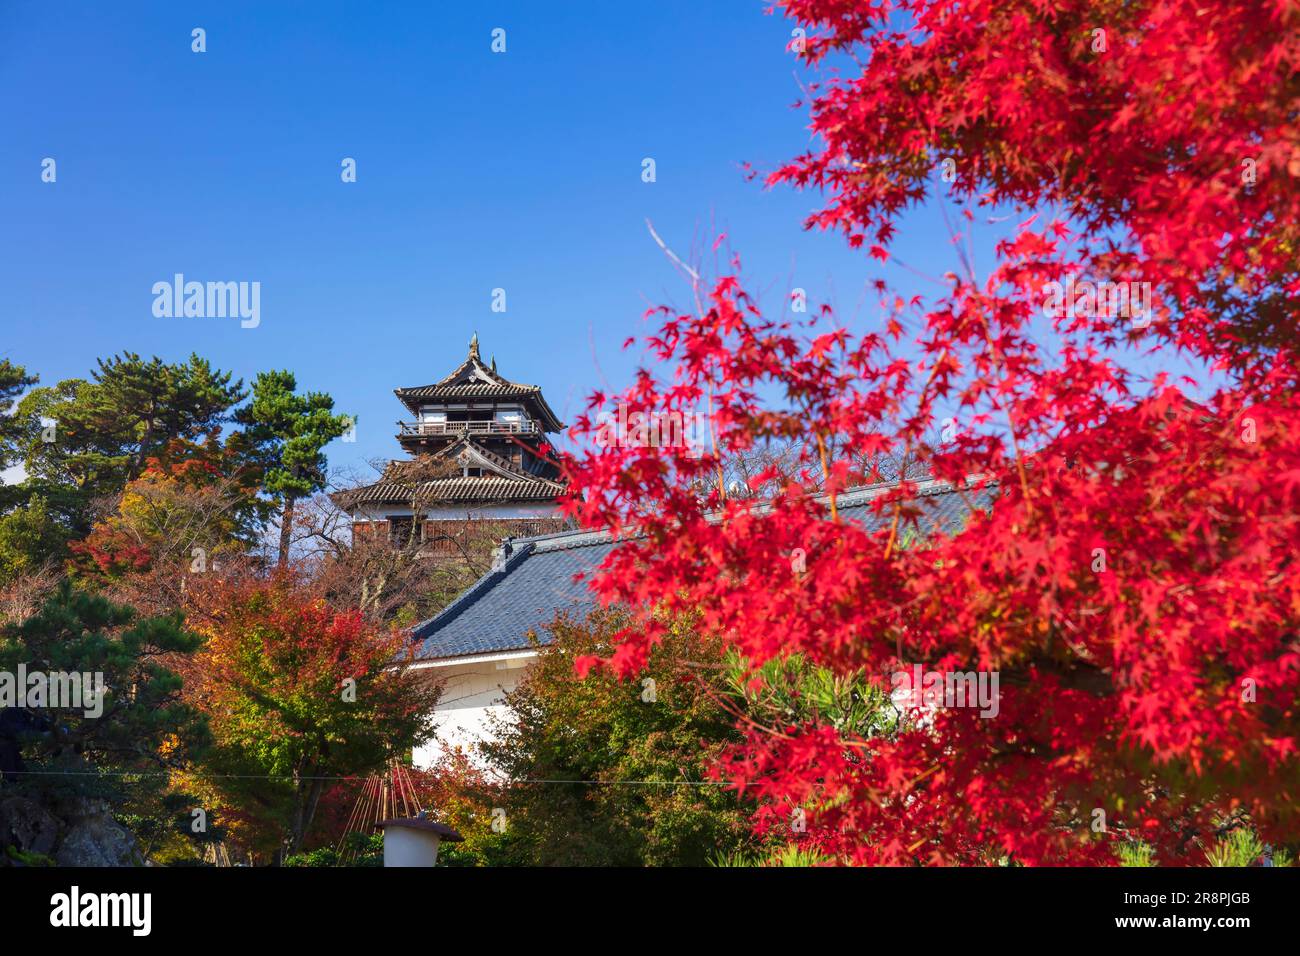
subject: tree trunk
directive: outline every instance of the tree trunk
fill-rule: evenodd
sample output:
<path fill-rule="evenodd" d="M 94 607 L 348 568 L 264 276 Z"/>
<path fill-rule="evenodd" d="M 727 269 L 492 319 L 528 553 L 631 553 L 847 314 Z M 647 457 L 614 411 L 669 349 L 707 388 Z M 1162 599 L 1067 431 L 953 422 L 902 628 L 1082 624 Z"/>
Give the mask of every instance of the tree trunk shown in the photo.
<path fill-rule="evenodd" d="M 312 766 L 308 775 L 298 777 L 295 782 L 295 798 L 287 838 L 282 849 L 281 863 L 285 856 L 290 856 L 301 852 L 323 790 L 324 781 L 317 773 L 317 768 Z"/>
<path fill-rule="evenodd" d="M 152 406 L 150 411 L 143 419 L 144 430 L 135 453 L 132 458 L 127 477 L 128 482 L 139 478 L 143 471 L 145 460 L 154 434 L 154 410 Z"/>
<path fill-rule="evenodd" d="M 303 830 L 299 839 L 303 841 L 312 824 L 324 786 L 324 781 L 317 776 L 312 782 L 303 817 Z"/>
<path fill-rule="evenodd" d="M 295 505 L 295 499 L 291 497 L 286 497 L 281 520 L 278 563 L 280 568 L 286 567 L 289 559 L 292 523 Z"/>

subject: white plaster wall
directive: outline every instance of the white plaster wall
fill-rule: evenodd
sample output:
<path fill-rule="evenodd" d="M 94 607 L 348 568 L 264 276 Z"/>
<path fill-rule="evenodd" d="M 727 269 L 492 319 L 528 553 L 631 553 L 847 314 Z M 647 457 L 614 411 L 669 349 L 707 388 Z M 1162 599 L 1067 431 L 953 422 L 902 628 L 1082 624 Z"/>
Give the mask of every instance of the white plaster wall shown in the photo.
<path fill-rule="evenodd" d="M 562 517 L 561 510 L 552 502 L 516 502 L 512 503 L 477 506 L 471 509 L 448 507 L 432 507 L 427 510 L 426 517 L 433 519 L 463 520 L 467 515 L 479 519 L 535 518 Z"/>
<path fill-rule="evenodd" d="M 470 507 L 430 507 L 424 515 L 431 520 L 484 520 L 497 519 L 562 517 L 561 513 L 555 504 L 546 502 L 518 502 L 514 503 Z M 358 507 L 352 514 L 353 521 L 366 521 L 385 520 L 392 517 L 411 517 L 412 509 L 393 506 Z"/>
<path fill-rule="evenodd" d="M 427 668 L 428 676 L 442 684 L 440 700 L 435 710 L 434 739 L 413 752 L 413 765 L 422 769 L 432 766 L 449 750 L 459 747 L 465 751 L 475 765 L 486 768 L 487 764 L 478 751 L 476 744 L 493 736 L 490 717 L 506 718 L 509 712 L 503 702 L 505 693 L 516 686 L 535 654 L 529 653 L 525 656 L 497 658 Z"/>

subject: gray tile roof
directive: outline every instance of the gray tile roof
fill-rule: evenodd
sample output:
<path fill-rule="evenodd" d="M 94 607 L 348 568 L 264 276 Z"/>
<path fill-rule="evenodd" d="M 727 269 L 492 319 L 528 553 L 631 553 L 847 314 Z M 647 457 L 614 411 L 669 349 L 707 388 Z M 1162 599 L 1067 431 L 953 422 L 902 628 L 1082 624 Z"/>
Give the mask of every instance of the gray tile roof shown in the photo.
<path fill-rule="evenodd" d="M 536 386 L 506 383 L 471 382 L 448 385 L 431 385 L 396 389 L 394 393 L 404 400 L 476 398 L 522 398 L 535 396 L 541 390 Z"/>
<path fill-rule="evenodd" d="M 470 343 L 467 358 L 454 370 L 438 382 L 428 385 L 395 389 L 394 393 L 413 413 L 418 414 L 421 401 L 447 402 L 465 400 L 488 400 L 523 399 L 534 405 L 542 421 L 544 429 L 549 432 L 560 432 L 564 427 L 543 396 L 539 386 L 515 382 L 507 379 L 497 372 L 494 359 L 490 368 L 481 361 L 476 332 Z"/>
<path fill-rule="evenodd" d="M 558 482 L 535 476 L 508 478 L 493 475 L 489 476 L 445 478 L 422 482 L 415 486 L 391 481 L 383 481 L 335 495 L 335 500 L 347 508 L 368 503 L 407 504 L 414 499 L 427 503 L 448 501 L 465 502 L 483 502 L 527 500 L 552 501 L 564 493 L 566 487 Z"/>
<path fill-rule="evenodd" d="M 501 567 L 488 573 L 439 614 L 414 628 L 413 637 L 423 642 L 416 655 L 421 659 L 434 660 L 530 648 L 530 632 L 543 645 L 552 638 L 545 626 L 553 621 L 557 611 L 569 610 L 576 616 L 584 615 L 596 606 L 585 581 L 574 582 L 574 575 L 594 570 L 614 546 L 606 532 L 571 531 L 513 541 L 513 552 Z M 988 508 L 993 491 L 959 493 L 944 482 L 920 481 L 915 501 L 922 515 L 918 520 L 918 531 L 924 534 L 936 529 L 951 533 L 960 529 L 970 511 L 967 496 L 976 507 Z M 836 499 L 840 514 L 873 530 L 889 525 L 890 513 L 879 516 L 871 514 L 870 502 L 895 486 L 882 484 L 845 492 Z"/>

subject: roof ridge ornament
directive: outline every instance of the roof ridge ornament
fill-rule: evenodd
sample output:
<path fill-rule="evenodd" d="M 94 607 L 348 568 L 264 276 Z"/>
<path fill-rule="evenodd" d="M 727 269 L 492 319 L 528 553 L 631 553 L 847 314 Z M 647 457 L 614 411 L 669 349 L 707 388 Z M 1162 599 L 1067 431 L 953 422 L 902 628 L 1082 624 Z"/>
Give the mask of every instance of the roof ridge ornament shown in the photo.
<path fill-rule="evenodd" d="M 469 358 L 475 360 L 480 360 L 477 332 L 475 331 L 473 334 L 469 344 Z"/>

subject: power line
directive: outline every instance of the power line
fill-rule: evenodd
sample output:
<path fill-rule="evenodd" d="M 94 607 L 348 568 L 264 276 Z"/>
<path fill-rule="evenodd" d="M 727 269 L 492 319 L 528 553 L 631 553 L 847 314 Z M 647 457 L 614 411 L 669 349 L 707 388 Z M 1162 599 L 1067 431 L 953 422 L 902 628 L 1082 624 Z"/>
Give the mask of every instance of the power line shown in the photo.
<path fill-rule="evenodd" d="M 296 776 L 289 774 L 209 774 L 188 771 L 78 771 L 38 770 L 8 770 L 3 775 L 44 776 L 128 777 L 164 777 L 176 772 L 190 773 L 202 780 L 230 779 L 235 780 L 319 781 L 367 781 L 374 774 L 350 775 L 312 775 Z M 580 780 L 537 778 L 512 778 L 499 781 L 503 785 L 569 785 L 592 786 L 730 786 L 726 781 L 664 780 Z M 489 785 L 496 785 L 498 781 L 488 781 Z"/>

